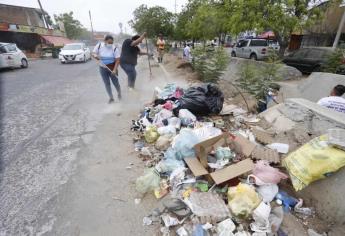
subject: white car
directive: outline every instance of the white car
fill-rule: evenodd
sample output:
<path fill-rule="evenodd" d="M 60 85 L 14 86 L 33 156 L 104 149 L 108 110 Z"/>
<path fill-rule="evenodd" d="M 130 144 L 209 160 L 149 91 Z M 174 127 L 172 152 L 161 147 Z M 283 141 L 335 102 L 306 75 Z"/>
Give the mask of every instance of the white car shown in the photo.
<path fill-rule="evenodd" d="M 4 43 L 0 42 L 0 68 L 13 68 L 17 67 L 26 68 L 28 67 L 28 60 L 25 54 L 13 43 Z"/>
<path fill-rule="evenodd" d="M 91 53 L 89 48 L 83 43 L 74 43 L 70 44 L 66 44 L 61 50 L 59 54 L 59 59 L 63 64 L 69 62 L 85 62 L 91 59 Z"/>
<path fill-rule="evenodd" d="M 232 50 L 231 55 L 233 57 L 238 57 L 250 59 L 255 60 L 260 60 L 264 59 L 268 57 L 268 53 L 269 45 L 267 40 L 265 39 L 245 39 L 239 41 Z"/>

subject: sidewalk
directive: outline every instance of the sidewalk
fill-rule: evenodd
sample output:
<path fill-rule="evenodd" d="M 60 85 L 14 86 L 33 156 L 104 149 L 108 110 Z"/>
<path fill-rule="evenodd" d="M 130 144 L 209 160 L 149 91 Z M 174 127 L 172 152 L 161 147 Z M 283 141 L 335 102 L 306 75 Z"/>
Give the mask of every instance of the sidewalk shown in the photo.
<path fill-rule="evenodd" d="M 176 81 L 160 67 L 152 67 L 153 79 L 150 81 L 146 58 L 142 58 L 138 67 L 137 92 L 129 94 L 124 91 L 124 101 L 109 106 L 109 112 L 105 117 L 90 140 L 85 140 L 85 146 L 78 154 L 79 161 L 77 171 L 66 185 L 64 190 L 57 200 L 60 207 L 57 220 L 51 234 L 59 235 L 152 235 L 154 230 L 150 227 L 142 227 L 142 219 L 147 213 L 156 207 L 157 201 L 152 195 L 148 195 L 137 205 L 135 204 L 136 192 L 134 186 L 135 179 L 143 173 L 144 163 L 138 159 L 134 150 L 132 138 L 130 131 L 131 120 L 136 118 L 139 109 L 152 98 L 152 91 L 155 86 L 162 86 L 168 82 L 184 83 L 184 81 Z M 120 80 L 126 80 L 124 75 L 120 73 Z"/>

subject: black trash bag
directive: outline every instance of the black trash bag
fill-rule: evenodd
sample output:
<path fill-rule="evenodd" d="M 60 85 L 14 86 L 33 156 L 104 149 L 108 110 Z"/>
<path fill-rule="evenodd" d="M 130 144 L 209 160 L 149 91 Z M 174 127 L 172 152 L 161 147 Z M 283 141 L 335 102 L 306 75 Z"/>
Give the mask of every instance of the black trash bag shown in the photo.
<path fill-rule="evenodd" d="M 196 87 L 192 87 L 186 90 L 184 94 L 179 100 L 180 105 L 179 105 L 178 109 L 173 112 L 175 113 L 181 109 L 187 109 L 195 115 L 198 116 L 205 116 L 211 114 L 219 114 L 222 109 L 224 100 L 224 96 L 221 90 L 214 84 L 204 84 L 200 86 Z"/>

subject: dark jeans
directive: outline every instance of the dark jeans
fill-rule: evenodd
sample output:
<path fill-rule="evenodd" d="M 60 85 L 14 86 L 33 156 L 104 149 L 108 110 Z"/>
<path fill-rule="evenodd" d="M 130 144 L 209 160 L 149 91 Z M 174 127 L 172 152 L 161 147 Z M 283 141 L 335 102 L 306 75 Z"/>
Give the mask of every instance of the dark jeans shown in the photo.
<path fill-rule="evenodd" d="M 136 76 L 137 74 L 135 69 L 135 65 L 131 64 L 128 64 L 122 63 L 120 64 L 123 70 L 124 70 L 128 77 L 128 87 L 133 88 L 134 88 L 135 84 Z"/>
<path fill-rule="evenodd" d="M 99 67 L 100 73 L 102 78 L 107 92 L 109 96 L 109 98 L 113 99 L 113 96 L 110 81 L 111 80 L 117 91 L 119 99 L 120 97 L 121 99 L 121 90 L 119 82 L 117 76 L 113 74 L 107 69 L 102 67 Z"/>

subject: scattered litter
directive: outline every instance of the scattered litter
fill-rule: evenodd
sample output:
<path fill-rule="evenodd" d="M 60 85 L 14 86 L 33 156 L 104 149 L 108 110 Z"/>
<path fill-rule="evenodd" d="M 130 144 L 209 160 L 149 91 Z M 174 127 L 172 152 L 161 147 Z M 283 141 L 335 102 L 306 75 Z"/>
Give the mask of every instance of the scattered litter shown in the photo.
<path fill-rule="evenodd" d="M 298 200 L 296 198 L 292 197 L 284 191 L 279 191 L 275 198 L 280 201 L 276 202 L 279 204 L 281 201 L 281 203 L 284 207 L 284 210 L 287 212 L 289 212 L 291 208 L 294 208 L 298 202 Z"/>
<path fill-rule="evenodd" d="M 237 228 L 231 219 L 227 219 L 223 221 L 219 223 L 218 223 L 217 227 L 217 231 L 218 235 L 225 236 L 229 235 L 233 235 L 232 232 Z"/>
<path fill-rule="evenodd" d="M 263 160 L 267 161 L 271 163 L 279 163 L 280 161 L 279 153 L 275 150 L 270 149 L 265 147 L 257 146 L 256 146 L 253 151 L 252 154 L 252 159 L 259 160 Z"/>
<path fill-rule="evenodd" d="M 161 217 L 166 227 L 174 226 L 180 224 L 179 220 L 177 218 L 173 217 L 172 217 L 168 214 L 163 214 Z"/>
<path fill-rule="evenodd" d="M 271 210 L 271 206 L 263 202 L 261 202 L 257 208 L 253 211 L 253 216 L 254 222 L 250 224 L 250 227 L 252 231 L 257 232 L 269 232 L 271 231 L 270 226 L 269 217 Z"/>
<path fill-rule="evenodd" d="M 274 199 L 277 194 L 279 190 L 278 186 L 275 184 L 267 184 L 259 186 L 258 186 L 256 190 L 262 198 L 263 202 L 268 203 L 270 203 Z"/>
<path fill-rule="evenodd" d="M 112 199 L 123 202 L 127 202 L 127 201 L 120 198 L 116 196 L 113 196 Z"/>
<path fill-rule="evenodd" d="M 303 199 L 299 199 L 298 203 L 294 206 L 294 211 L 303 215 L 310 216 L 314 213 L 314 209 L 305 207 L 301 207 L 303 206 Z"/>
<path fill-rule="evenodd" d="M 287 154 L 289 151 L 289 146 L 288 144 L 278 143 L 272 143 L 266 146 L 269 148 L 275 150 L 280 153 Z"/>
<path fill-rule="evenodd" d="M 269 219 L 271 231 L 271 233 L 276 233 L 278 231 L 283 220 L 284 214 L 283 208 L 280 206 L 273 208 L 270 215 L 269 214 Z"/>
<path fill-rule="evenodd" d="M 143 219 L 143 225 L 146 226 L 151 225 L 153 222 L 150 217 L 145 216 Z"/>
<path fill-rule="evenodd" d="M 272 143 L 273 143 L 273 136 L 269 133 L 263 130 L 257 128 L 253 128 L 252 131 L 255 136 L 255 138 L 258 142 L 263 144 L 266 145 Z"/>
<path fill-rule="evenodd" d="M 336 147 L 341 149 L 345 151 L 345 130 L 343 129 L 329 129 L 328 132 L 328 139 L 329 144 L 334 145 Z"/>
<path fill-rule="evenodd" d="M 267 184 L 277 184 L 282 180 L 280 179 L 285 179 L 289 177 L 277 169 L 273 167 L 270 166 L 268 162 L 264 161 L 261 160 L 256 163 L 254 168 L 253 171 L 253 175 L 257 178 L 261 180 L 263 182 Z"/>
<path fill-rule="evenodd" d="M 147 128 L 144 134 L 144 135 L 146 142 L 151 143 L 155 143 L 159 136 L 159 134 L 156 127 L 155 126 L 151 126 Z"/>
<path fill-rule="evenodd" d="M 136 198 L 135 200 L 134 198 L 135 205 L 139 205 L 141 203 L 141 199 L 140 198 Z"/>
<path fill-rule="evenodd" d="M 176 232 L 178 236 L 188 236 L 188 233 L 184 227 L 181 227 L 178 229 L 177 230 Z"/>
<path fill-rule="evenodd" d="M 206 224 L 202 225 L 202 228 L 207 231 L 208 230 L 212 229 L 213 227 L 213 225 L 208 222 Z"/>

